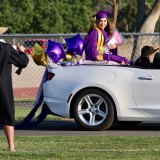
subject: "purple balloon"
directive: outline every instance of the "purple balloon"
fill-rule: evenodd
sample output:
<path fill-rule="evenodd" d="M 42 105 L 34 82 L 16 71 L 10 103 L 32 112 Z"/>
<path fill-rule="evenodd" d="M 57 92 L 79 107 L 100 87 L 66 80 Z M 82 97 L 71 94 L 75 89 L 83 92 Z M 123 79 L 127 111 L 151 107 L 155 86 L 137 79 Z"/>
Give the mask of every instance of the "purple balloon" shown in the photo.
<path fill-rule="evenodd" d="M 46 53 L 55 63 L 58 63 L 61 58 L 65 58 L 66 57 L 63 46 L 61 45 L 63 44 L 50 40 L 48 40 L 48 45 Z"/>
<path fill-rule="evenodd" d="M 74 52 L 75 52 L 81 56 L 82 56 L 83 52 L 83 40 L 79 34 L 77 34 L 77 35 L 71 38 L 66 38 L 65 40 L 67 44 L 67 52 L 71 53 Z"/>

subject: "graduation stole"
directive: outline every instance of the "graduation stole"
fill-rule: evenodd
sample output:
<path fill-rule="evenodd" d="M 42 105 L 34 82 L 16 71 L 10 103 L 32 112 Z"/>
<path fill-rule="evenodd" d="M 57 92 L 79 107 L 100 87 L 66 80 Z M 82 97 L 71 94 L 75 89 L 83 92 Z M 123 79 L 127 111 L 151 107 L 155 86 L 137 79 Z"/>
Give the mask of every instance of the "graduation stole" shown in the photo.
<path fill-rule="evenodd" d="M 104 36 L 100 29 L 97 27 L 94 28 L 98 31 L 98 35 L 97 46 L 97 50 L 100 56 L 102 56 L 103 52 L 104 40 Z"/>

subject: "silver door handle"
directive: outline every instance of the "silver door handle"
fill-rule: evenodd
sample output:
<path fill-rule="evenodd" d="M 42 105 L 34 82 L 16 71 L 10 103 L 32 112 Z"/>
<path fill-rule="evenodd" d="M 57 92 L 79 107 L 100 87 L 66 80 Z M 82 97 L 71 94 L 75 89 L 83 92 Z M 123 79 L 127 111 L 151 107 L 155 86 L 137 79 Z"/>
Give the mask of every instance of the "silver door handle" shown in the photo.
<path fill-rule="evenodd" d="M 142 76 L 138 77 L 138 79 L 143 80 L 151 80 L 155 78 L 156 77 L 150 76 Z"/>

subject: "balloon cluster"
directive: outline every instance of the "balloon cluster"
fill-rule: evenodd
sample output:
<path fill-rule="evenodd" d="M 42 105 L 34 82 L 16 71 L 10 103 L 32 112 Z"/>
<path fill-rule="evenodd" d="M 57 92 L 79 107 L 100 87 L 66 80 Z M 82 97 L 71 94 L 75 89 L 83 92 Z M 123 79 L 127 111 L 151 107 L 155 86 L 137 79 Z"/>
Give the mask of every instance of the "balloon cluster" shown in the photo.
<path fill-rule="evenodd" d="M 75 36 L 70 38 L 66 38 L 65 40 L 67 49 L 65 53 L 64 48 L 62 44 L 58 42 L 56 42 L 52 40 L 48 40 L 48 46 L 46 52 L 44 52 L 43 48 L 39 45 L 37 43 L 35 44 L 31 53 L 32 57 L 34 61 L 37 65 L 41 65 L 43 66 L 47 65 L 47 55 L 54 63 L 58 63 L 60 60 L 65 61 L 74 61 L 76 56 L 77 55 L 78 55 L 82 56 L 83 52 L 83 40 L 79 34 L 78 34 Z"/>

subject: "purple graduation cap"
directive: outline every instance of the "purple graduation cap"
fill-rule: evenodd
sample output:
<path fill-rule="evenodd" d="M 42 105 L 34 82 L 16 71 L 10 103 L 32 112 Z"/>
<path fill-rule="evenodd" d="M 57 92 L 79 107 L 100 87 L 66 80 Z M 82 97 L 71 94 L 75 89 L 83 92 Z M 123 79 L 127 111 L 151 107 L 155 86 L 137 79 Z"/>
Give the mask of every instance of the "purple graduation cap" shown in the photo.
<path fill-rule="evenodd" d="M 93 15 L 92 17 L 96 17 L 96 19 L 105 18 L 107 18 L 110 13 L 110 12 L 103 10 L 101 11 L 100 11 Z"/>

